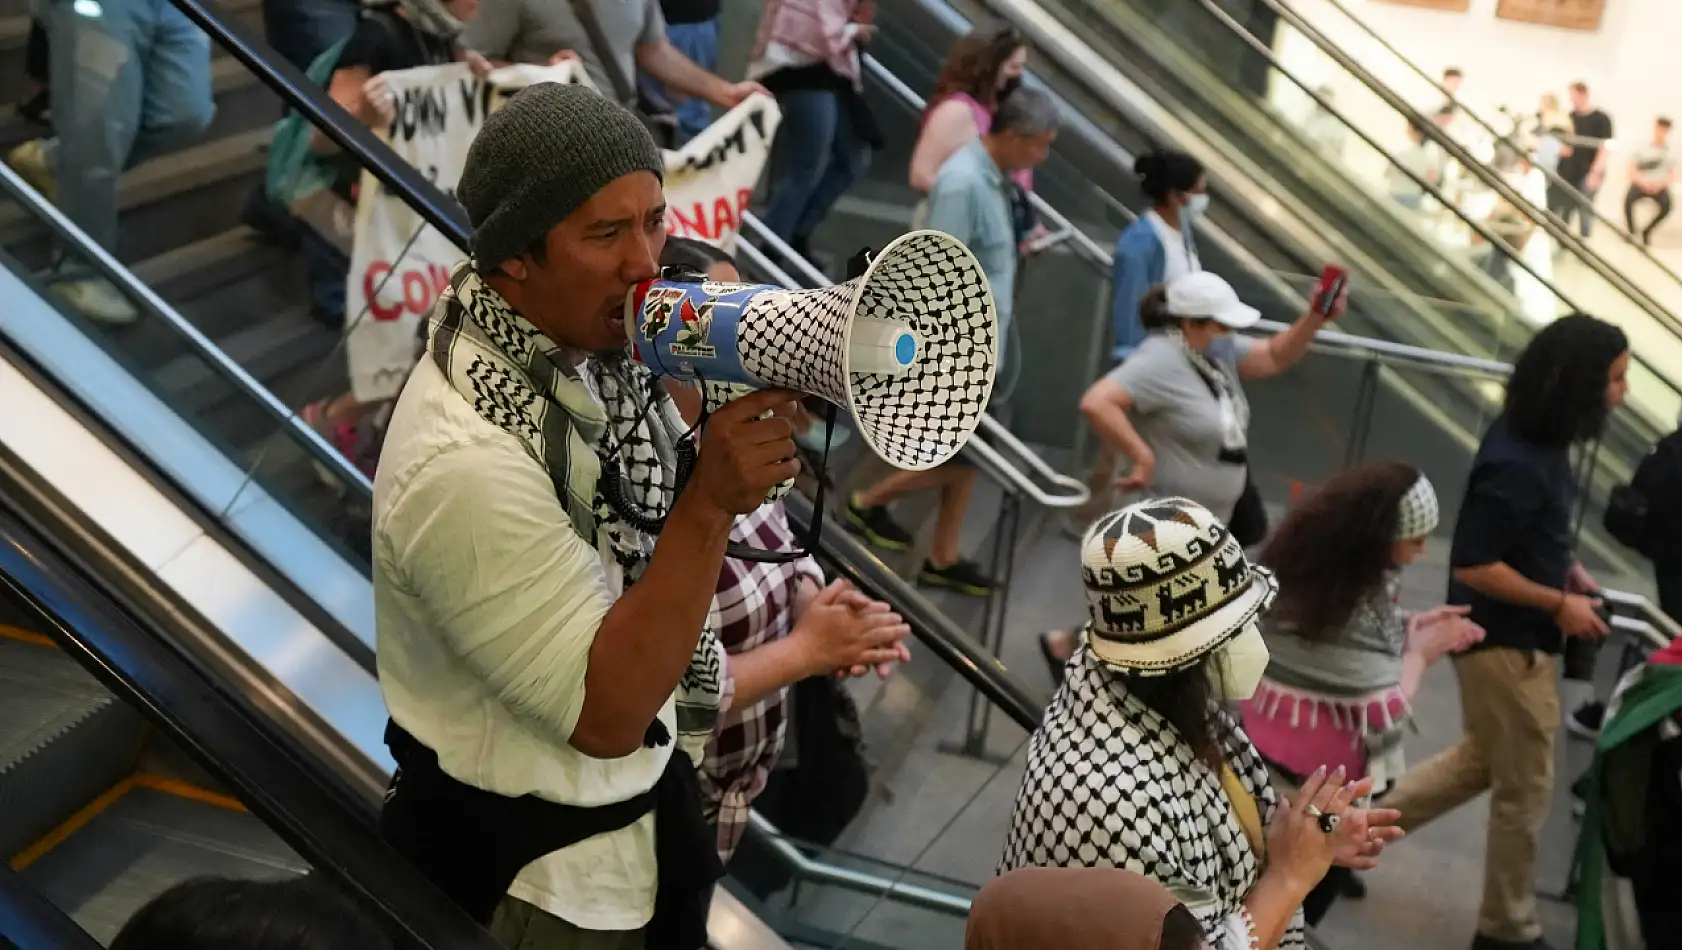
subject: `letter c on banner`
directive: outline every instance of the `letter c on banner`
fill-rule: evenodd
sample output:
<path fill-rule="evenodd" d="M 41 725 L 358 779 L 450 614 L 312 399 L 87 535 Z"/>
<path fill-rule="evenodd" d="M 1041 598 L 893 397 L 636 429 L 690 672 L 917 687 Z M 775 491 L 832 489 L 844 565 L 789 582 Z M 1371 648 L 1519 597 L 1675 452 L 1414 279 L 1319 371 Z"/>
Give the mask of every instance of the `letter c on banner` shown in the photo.
<path fill-rule="evenodd" d="M 384 261 L 377 260 L 370 263 L 363 279 L 363 295 L 370 313 L 376 321 L 390 321 L 398 319 L 402 314 L 403 306 L 384 307 L 379 303 L 378 292 L 392 272 L 392 266 Z"/>

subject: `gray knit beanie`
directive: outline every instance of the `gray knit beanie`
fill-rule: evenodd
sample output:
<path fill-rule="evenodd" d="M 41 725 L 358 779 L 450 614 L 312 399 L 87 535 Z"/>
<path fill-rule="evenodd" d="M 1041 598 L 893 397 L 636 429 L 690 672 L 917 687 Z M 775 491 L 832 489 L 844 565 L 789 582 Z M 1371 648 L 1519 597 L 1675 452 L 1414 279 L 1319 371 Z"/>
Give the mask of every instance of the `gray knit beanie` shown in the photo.
<path fill-rule="evenodd" d="M 650 171 L 663 182 L 664 160 L 642 121 L 621 105 L 583 86 L 544 82 L 525 87 L 488 118 L 470 146 L 456 192 L 472 226 L 471 247 L 476 268 L 485 273 L 523 252 L 609 183 L 631 172 Z"/>

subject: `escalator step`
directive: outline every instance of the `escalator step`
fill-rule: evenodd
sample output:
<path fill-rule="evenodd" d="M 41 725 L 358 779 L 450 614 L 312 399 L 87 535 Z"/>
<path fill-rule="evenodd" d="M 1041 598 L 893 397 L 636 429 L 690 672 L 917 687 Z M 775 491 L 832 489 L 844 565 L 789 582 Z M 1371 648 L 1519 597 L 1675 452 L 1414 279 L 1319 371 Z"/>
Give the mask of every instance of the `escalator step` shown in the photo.
<path fill-rule="evenodd" d="M 131 771 L 143 730 L 141 717 L 117 700 L 68 656 L 51 647 L 0 637 L 0 859 L 9 859 L 52 830 Z"/>

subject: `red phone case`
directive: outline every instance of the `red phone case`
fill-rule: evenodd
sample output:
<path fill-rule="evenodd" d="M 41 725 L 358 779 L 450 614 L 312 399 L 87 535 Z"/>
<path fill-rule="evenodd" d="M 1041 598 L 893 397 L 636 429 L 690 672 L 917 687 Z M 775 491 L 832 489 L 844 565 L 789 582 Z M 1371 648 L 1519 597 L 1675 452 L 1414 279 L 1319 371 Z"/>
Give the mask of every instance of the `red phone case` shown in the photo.
<path fill-rule="evenodd" d="M 1324 269 L 1315 293 L 1314 304 L 1316 311 L 1323 316 L 1328 316 L 1338 297 L 1342 292 L 1348 281 L 1348 270 L 1336 265 L 1327 265 Z"/>

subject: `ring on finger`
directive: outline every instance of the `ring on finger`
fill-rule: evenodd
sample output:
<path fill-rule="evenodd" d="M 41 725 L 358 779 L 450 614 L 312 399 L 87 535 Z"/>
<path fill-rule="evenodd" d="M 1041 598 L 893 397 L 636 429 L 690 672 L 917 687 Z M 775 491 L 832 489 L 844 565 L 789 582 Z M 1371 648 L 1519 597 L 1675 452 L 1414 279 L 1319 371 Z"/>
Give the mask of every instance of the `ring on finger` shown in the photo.
<path fill-rule="evenodd" d="M 1311 803 L 1305 807 L 1305 813 L 1308 817 L 1317 818 L 1322 817 L 1324 813 L 1316 806 Z"/>
<path fill-rule="evenodd" d="M 1321 814 L 1317 816 L 1318 826 L 1322 832 L 1328 835 L 1333 834 L 1341 821 L 1341 816 L 1334 814 Z"/>

